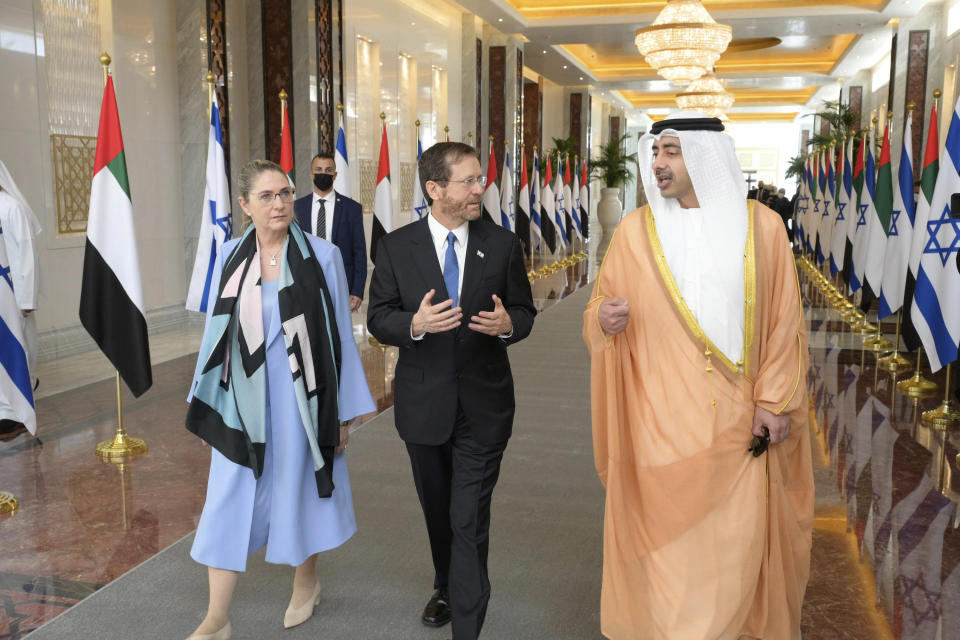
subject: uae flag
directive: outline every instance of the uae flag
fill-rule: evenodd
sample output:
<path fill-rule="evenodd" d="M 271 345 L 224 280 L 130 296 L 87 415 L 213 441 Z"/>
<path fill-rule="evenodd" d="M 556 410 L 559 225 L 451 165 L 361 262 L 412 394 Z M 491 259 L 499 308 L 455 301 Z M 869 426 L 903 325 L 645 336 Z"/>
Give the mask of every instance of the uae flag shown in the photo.
<path fill-rule="evenodd" d="M 289 118 L 289 113 L 285 101 L 281 103 L 282 119 L 281 143 L 280 166 L 288 178 L 291 187 L 295 187 L 294 173 L 293 150 L 292 139 Z"/>
<path fill-rule="evenodd" d="M 519 189 L 516 218 L 516 227 L 515 231 L 521 242 L 526 256 L 529 257 L 531 253 L 530 242 L 530 211 L 531 197 L 527 175 L 527 165 L 525 155 L 525 151 L 521 146 L 521 160 L 518 168 L 519 178 Z"/>
<path fill-rule="evenodd" d="M 501 224 L 500 204 L 500 192 L 496 183 L 497 177 L 496 160 L 491 139 L 491 145 L 489 157 L 485 190 L 483 194 L 482 201 L 481 212 L 484 219 L 499 225 Z"/>
<path fill-rule="evenodd" d="M 152 385 L 152 375 L 128 176 L 112 77 L 108 77 L 102 102 L 91 192 L 80 299 L 79 316 L 81 323 L 116 369 L 135 397 L 140 396 Z"/>
<path fill-rule="evenodd" d="M 585 157 L 581 163 L 581 175 L 579 185 L 580 222 L 582 231 L 581 235 L 583 239 L 589 238 L 589 197 L 587 167 L 587 161 Z"/>
<path fill-rule="evenodd" d="M 371 259 L 375 264 L 378 244 L 381 238 L 392 229 L 392 199 L 390 181 L 389 153 L 385 122 L 383 125 L 374 204 L 374 215 L 371 236 Z"/>
<path fill-rule="evenodd" d="M 548 154 L 545 161 L 546 171 L 542 189 L 540 193 L 541 208 L 540 215 L 541 227 L 543 240 L 551 253 L 555 253 L 557 248 L 557 243 L 556 230 L 554 222 L 556 204 L 555 197 L 551 186 L 552 176 L 552 163 Z"/>

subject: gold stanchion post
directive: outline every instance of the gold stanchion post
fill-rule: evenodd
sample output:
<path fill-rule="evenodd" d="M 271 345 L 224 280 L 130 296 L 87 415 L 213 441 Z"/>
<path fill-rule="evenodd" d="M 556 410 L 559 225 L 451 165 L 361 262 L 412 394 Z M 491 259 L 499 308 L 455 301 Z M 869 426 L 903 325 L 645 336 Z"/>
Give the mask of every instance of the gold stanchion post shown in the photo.
<path fill-rule="evenodd" d="M 878 360 L 877 365 L 892 373 L 896 374 L 908 369 L 910 365 L 909 361 L 900 354 L 899 350 L 901 339 L 902 313 L 902 309 L 897 312 L 896 336 L 894 350 L 888 355 Z"/>
<path fill-rule="evenodd" d="M 960 412 L 956 407 L 951 397 L 952 390 L 951 383 L 952 363 L 947 365 L 946 374 L 944 399 L 942 404 L 936 409 L 925 411 L 921 417 L 921 422 L 929 428 L 939 431 L 944 431 L 954 429 L 960 427 Z"/>
<path fill-rule="evenodd" d="M 4 491 L 0 491 L 0 514 L 13 513 L 19 508 L 19 500 L 11 493 Z"/>
<path fill-rule="evenodd" d="M 146 453 L 147 445 L 144 440 L 128 436 L 125 430 L 123 422 L 122 385 L 120 376 L 118 371 L 115 375 L 118 419 L 117 428 L 113 439 L 100 442 L 96 448 L 97 455 L 109 459 L 122 458 Z"/>

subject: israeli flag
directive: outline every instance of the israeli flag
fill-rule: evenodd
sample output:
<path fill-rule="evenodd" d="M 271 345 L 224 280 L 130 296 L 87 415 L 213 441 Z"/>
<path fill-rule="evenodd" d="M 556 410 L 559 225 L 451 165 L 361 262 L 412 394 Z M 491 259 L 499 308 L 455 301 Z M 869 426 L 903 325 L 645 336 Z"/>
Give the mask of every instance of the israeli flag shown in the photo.
<path fill-rule="evenodd" d="M 418 138 L 417 151 L 417 162 L 414 175 L 413 195 L 411 201 L 411 214 L 410 221 L 415 222 L 426 216 L 429 211 L 429 206 L 423 193 L 419 175 L 419 163 L 422 152 L 422 143 Z"/>
<path fill-rule="evenodd" d="M 542 248 L 543 236 L 541 218 L 541 189 L 540 182 L 539 159 L 535 152 L 534 154 L 533 165 L 533 173 L 531 179 L 530 186 L 531 190 L 530 195 L 531 200 L 530 209 L 531 231 L 531 240 L 532 250 L 537 252 L 542 253 Z"/>
<path fill-rule="evenodd" d="M 335 192 L 349 198 L 352 197 L 350 186 L 349 166 L 345 136 L 343 125 L 342 113 L 340 117 L 339 129 L 334 157 L 335 161 L 335 167 L 337 174 L 334 181 L 334 188 Z"/>
<path fill-rule="evenodd" d="M 918 218 L 914 234 L 922 234 L 922 250 L 916 282 L 911 316 L 916 330 L 928 355 L 931 371 L 935 371 L 956 360 L 960 341 L 960 271 L 957 266 L 957 254 L 960 249 L 960 212 L 951 212 L 951 195 L 960 192 L 960 101 L 953 113 L 939 163 L 940 167 L 927 219 L 922 221 Z"/>
<path fill-rule="evenodd" d="M 221 246 L 232 237 L 232 219 L 230 206 L 229 189 L 226 173 L 220 117 L 216 99 L 211 101 L 211 117 L 208 141 L 208 154 L 206 168 L 206 184 L 196 256 L 186 302 L 186 309 L 206 313 L 209 300 L 217 295 L 217 283 L 212 282 L 214 267 L 217 254 Z"/>
<path fill-rule="evenodd" d="M 11 420 L 23 424 L 31 434 L 36 434 L 36 416 L 34 404 L 32 381 L 29 369 L 22 331 L 21 315 L 14 293 L 10 267 L 4 242 L 0 238 L 0 274 L 3 280 L 0 284 L 0 420 Z M 4 232 L 0 228 L 0 236 Z"/>

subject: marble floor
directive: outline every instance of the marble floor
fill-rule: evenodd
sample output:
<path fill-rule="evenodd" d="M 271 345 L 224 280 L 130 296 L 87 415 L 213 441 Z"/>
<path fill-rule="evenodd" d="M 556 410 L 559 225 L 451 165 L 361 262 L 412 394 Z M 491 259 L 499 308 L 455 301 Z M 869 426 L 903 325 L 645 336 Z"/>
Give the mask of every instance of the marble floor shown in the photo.
<path fill-rule="evenodd" d="M 154 385 L 136 400 L 123 388 L 124 425 L 129 434 L 147 441 L 147 454 L 120 464 L 102 461 L 94 452 L 97 443 L 113 436 L 117 422 L 115 371 L 98 351 L 41 363 L 38 372 L 41 383 L 37 393 L 38 438 L 21 430 L 0 434 L 0 491 L 10 491 L 21 501 L 15 514 L 0 515 L 0 640 L 16 640 L 195 529 L 205 494 L 209 455 L 205 445 L 185 430 L 186 396 L 202 334 L 201 323 L 150 335 Z M 392 406 L 392 384 L 397 348 L 379 346 L 365 329 L 366 304 L 353 315 L 354 335 L 378 412 Z M 532 282 L 536 307 L 543 311 L 592 280 L 598 269 L 597 246 L 589 247 L 590 259 Z M 530 268 L 542 266 L 538 259 Z"/>
<path fill-rule="evenodd" d="M 93 452 L 98 441 L 111 437 L 116 425 L 116 393 L 109 364 L 96 352 L 43 364 L 38 399 L 39 438 L 20 432 L 0 434 L 0 489 L 16 493 L 22 505 L 14 515 L 0 516 L 0 640 L 16 640 L 195 529 L 205 494 L 209 450 L 183 428 L 186 392 L 200 338 L 197 326 L 153 335 L 154 387 L 140 398 L 124 397 L 126 430 L 148 442 L 148 454 L 121 464 L 102 462 Z M 875 374 L 872 352 L 862 356 L 861 343 L 805 283 L 811 350 L 810 392 L 815 401 L 814 455 L 817 493 L 811 578 L 803 610 L 803 639 L 944 639 L 960 637 L 960 542 L 954 498 L 960 494 L 960 472 L 956 467 L 957 445 L 944 434 L 932 433 L 917 422 L 918 413 L 939 403 L 935 397 L 913 403 L 891 392 L 891 377 Z M 354 316 L 354 333 L 379 411 L 391 405 L 396 350 L 370 344 L 361 312 Z M 594 279 L 605 247 L 602 241 L 590 249 L 590 260 L 533 283 L 537 307 L 547 309 Z"/>

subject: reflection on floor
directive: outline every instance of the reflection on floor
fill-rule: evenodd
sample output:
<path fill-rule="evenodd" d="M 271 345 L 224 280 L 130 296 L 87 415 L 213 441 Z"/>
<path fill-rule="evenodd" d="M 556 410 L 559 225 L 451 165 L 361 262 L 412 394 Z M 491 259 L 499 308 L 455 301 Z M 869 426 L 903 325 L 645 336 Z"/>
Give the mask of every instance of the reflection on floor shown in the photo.
<path fill-rule="evenodd" d="M 38 400 L 39 439 L 21 432 L 0 434 L 0 488 L 18 495 L 22 507 L 12 516 L 0 516 L 0 640 L 15 640 L 195 529 L 203 502 L 210 451 L 183 428 L 186 389 L 193 371 L 200 330 L 190 327 L 151 337 L 154 348 L 154 387 L 139 400 L 125 399 L 125 423 L 131 434 L 146 439 L 150 448 L 145 456 L 122 465 L 101 462 L 92 452 L 98 441 L 111 437 L 116 425 L 116 404 L 112 372 L 100 354 L 88 354 L 45 365 L 40 377 L 47 394 Z M 935 398 L 913 403 L 893 394 L 889 375 L 875 375 L 872 353 L 862 356 L 861 343 L 806 285 L 811 352 L 811 395 L 815 400 L 817 423 L 814 438 L 817 495 L 811 577 L 803 609 L 803 640 L 947 639 L 960 636 L 960 547 L 953 491 L 960 491 L 955 442 L 918 424 L 917 412 L 937 405 Z M 361 312 L 354 317 L 354 330 L 370 385 L 381 411 L 391 405 L 396 349 L 371 346 Z M 537 307 L 543 310 L 595 278 L 604 245 L 600 242 L 586 262 L 533 283 Z M 945 483 L 947 496 L 937 488 Z"/>
<path fill-rule="evenodd" d="M 16 640 L 196 528 L 205 495 L 210 450 L 184 428 L 187 389 L 193 373 L 203 326 L 197 324 L 151 336 L 154 386 L 136 401 L 124 391 L 124 424 L 129 434 L 147 440 L 148 454 L 123 464 L 104 463 L 93 453 L 98 442 L 110 438 L 116 427 L 116 392 L 111 365 L 100 353 L 87 353 L 40 365 L 41 390 L 38 394 L 38 439 L 21 430 L 0 435 L 0 489 L 18 496 L 21 508 L 13 515 L 0 515 L 0 640 Z M 372 343 L 365 327 L 365 306 L 353 316 L 354 332 L 369 384 L 380 412 L 392 405 L 392 385 L 398 350 Z M 594 245 L 590 259 L 533 282 L 534 302 L 541 312 L 592 280 L 599 266 Z"/>
<path fill-rule="evenodd" d="M 935 408 L 944 399 L 944 372 L 926 376 L 937 383 L 940 391 L 927 399 L 912 399 L 897 393 L 895 381 L 910 377 L 911 373 L 892 374 L 877 365 L 873 351 L 862 346 L 865 335 L 851 331 L 808 279 L 803 277 L 811 352 L 810 392 L 817 418 L 816 447 L 823 458 L 817 484 L 818 502 L 815 523 L 815 557 L 823 558 L 826 546 L 835 547 L 836 563 L 814 562 L 811 587 L 804 607 L 824 607 L 824 622 L 834 624 L 826 638 L 894 638 L 907 640 L 960 638 L 960 536 L 956 500 L 960 494 L 960 482 L 956 460 L 959 444 L 948 433 L 931 431 L 918 419 L 924 410 Z M 849 584 L 849 593 L 836 592 L 833 602 L 819 598 L 816 584 L 824 579 Z M 895 338 L 896 324 L 884 322 L 882 329 L 888 338 Z M 852 555 L 860 561 L 843 562 Z"/>

